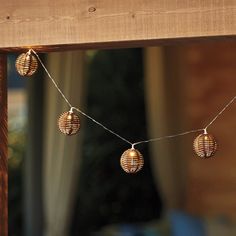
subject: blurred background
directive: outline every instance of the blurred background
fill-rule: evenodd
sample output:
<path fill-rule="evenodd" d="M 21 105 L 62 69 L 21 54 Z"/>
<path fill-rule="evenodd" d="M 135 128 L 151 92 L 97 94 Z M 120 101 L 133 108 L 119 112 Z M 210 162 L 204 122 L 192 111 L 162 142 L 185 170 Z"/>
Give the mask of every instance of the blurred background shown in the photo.
<path fill-rule="evenodd" d="M 18 77 L 15 68 L 15 60 L 17 56 L 12 54 L 8 59 L 9 164 L 9 236 L 72 236 L 76 235 L 87 236 L 167 236 L 236 235 L 236 174 L 235 123 L 236 105 L 234 104 L 210 127 L 209 132 L 215 136 L 219 144 L 219 149 L 214 158 L 205 161 L 196 157 L 192 150 L 192 142 L 198 133 L 172 139 L 136 146 L 144 156 L 145 164 L 143 170 L 134 175 L 126 174 L 121 168 L 119 162 L 122 154 L 129 146 L 80 115 L 81 129 L 77 136 L 67 137 L 60 133 L 57 126 L 57 120 L 61 113 L 69 109 L 41 67 L 34 77 L 26 78 Z M 236 93 L 236 42 L 215 42 L 210 42 L 145 48 L 110 50 L 61 52 L 40 55 L 50 72 L 73 105 L 81 109 L 105 125 L 131 141 L 137 141 L 204 127 Z"/>

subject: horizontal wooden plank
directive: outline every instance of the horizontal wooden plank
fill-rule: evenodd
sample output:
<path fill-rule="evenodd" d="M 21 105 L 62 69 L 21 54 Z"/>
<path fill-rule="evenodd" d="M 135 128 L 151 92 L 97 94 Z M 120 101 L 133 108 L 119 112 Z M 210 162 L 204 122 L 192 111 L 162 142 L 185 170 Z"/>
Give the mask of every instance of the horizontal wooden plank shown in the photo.
<path fill-rule="evenodd" d="M 232 36 L 236 35 L 236 0 L 230 0 L 225 1 L 215 0 L 194 1 L 184 0 L 175 1 L 171 0 L 117 0 L 113 1 L 109 0 L 92 0 L 88 1 L 84 0 L 43 0 L 39 1 L 25 0 L 10 0 L 6 1 L 0 0 L 1 5 L 0 12 L 0 48 L 19 48 L 23 47 L 42 46 L 66 47 L 66 45 L 73 45 L 78 48 L 96 48 L 96 44 L 100 47 L 116 47 L 133 45 L 138 41 L 140 45 L 145 42 L 151 43 L 161 41 L 168 39 L 173 39 L 218 36 Z"/>

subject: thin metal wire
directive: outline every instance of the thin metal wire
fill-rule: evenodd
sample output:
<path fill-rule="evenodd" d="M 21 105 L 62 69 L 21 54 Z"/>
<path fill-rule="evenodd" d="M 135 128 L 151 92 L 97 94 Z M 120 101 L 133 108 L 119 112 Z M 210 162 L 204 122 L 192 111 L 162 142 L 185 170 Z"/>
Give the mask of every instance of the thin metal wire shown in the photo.
<path fill-rule="evenodd" d="M 143 141 L 136 142 L 132 144 L 132 148 L 135 148 L 133 147 L 140 144 L 147 143 L 157 141 L 163 140 L 165 139 L 169 139 L 181 136 L 187 135 L 187 134 L 199 132 L 204 130 L 202 127 L 201 129 L 197 129 L 184 132 L 172 135 L 162 136 L 163 137 L 154 138 L 146 140 L 141 140 Z"/>
<path fill-rule="evenodd" d="M 30 49 L 29 52 L 33 52 L 39 61 L 46 73 L 53 83 L 55 87 L 61 95 L 62 97 L 69 106 L 71 111 L 75 110 L 95 123 L 104 129 L 125 142 L 131 145 L 132 147 L 133 148 L 138 145 L 145 143 L 153 142 L 162 140 L 167 139 L 169 139 L 193 133 L 198 133 L 196 132 L 204 131 L 204 133 L 207 133 L 207 129 L 211 126 L 224 111 L 236 100 L 236 96 L 231 99 L 215 117 L 209 122 L 205 128 L 196 129 L 176 134 L 172 135 L 163 136 L 161 137 L 144 140 L 133 143 L 128 140 L 117 133 L 110 129 L 87 114 L 79 109 L 80 108 L 73 107 L 52 77 L 44 64 L 37 53 L 32 49 Z"/>
<path fill-rule="evenodd" d="M 64 94 L 59 87 L 55 81 L 52 77 L 51 75 L 42 61 L 37 53 L 32 49 L 29 51 L 31 51 L 35 54 L 48 76 L 51 80 L 58 91 L 69 106 L 70 107 L 70 111 L 74 110 L 73 109 L 77 111 L 95 123 L 112 134 L 119 138 L 125 142 L 131 145 L 132 145 L 132 142 L 131 142 L 125 138 L 118 134 L 112 130 L 108 128 L 101 123 L 96 120 L 84 112 L 79 109 L 75 107 L 73 107 Z"/>
<path fill-rule="evenodd" d="M 32 51 L 35 55 L 44 69 L 48 76 L 51 80 L 58 91 L 61 95 L 62 97 L 69 106 L 71 109 L 72 105 L 71 104 L 66 97 L 57 84 L 50 74 L 46 67 L 42 61 L 37 53 L 32 49 L 30 49 L 29 52 L 31 52 Z"/>
<path fill-rule="evenodd" d="M 121 136 L 115 132 L 105 126 L 101 123 L 96 120 L 79 109 L 74 107 L 72 108 L 76 110 L 80 113 L 95 123 L 101 127 L 117 137 L 129 144 L 132 145 L 132 142 L 131 142 L 125 138 Z"/>
<path fill-rule="evenodd" d="M 223 112 L 236 100 L 236 96 L 234 96 L 222 109 L 209 123 L 205 128 L 205 130 L 212 125 Z"/>
<path fill-rule="evenodd" d="M 203 131 L 204 131 L 204 134 L 207 134 L 207 130 L 217 119 L 236 99 L 236 96 L 234 96 L 220 111 L 207 125 L 205 128 L 200 129 L 192 130 L 178 134 L 165 136 L 157 138 L 155 138 L 147 140 L 140 141 L 132 144 L 132 148 L 135 148 L 133 147 L 140 144 L 147 143 L 157 141 L 165 139 L 174 138 L 180 136 L 186 135 L 192 133 Z"/>

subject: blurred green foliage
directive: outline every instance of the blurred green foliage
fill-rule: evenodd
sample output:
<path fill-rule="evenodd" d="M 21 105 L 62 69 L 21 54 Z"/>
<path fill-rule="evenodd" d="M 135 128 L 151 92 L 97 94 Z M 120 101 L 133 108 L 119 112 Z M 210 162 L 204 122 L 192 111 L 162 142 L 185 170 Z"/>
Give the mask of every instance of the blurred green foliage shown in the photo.
<path fill-rule="evenodd" d="M 23 186 L 22 182 L 23 168 L 23 161 L 25 153 L 26 141 L 25 128 L 21 129 L 12 129 L 9 126 L 8 140 L 9 144 L 8 153 L 9 158 L 8 162 L 9 174 L 9 194 L 8 198 L 9 210 L 9 236 L 18 236 L 22 235 L 23 207 L 22 202 Z"/>

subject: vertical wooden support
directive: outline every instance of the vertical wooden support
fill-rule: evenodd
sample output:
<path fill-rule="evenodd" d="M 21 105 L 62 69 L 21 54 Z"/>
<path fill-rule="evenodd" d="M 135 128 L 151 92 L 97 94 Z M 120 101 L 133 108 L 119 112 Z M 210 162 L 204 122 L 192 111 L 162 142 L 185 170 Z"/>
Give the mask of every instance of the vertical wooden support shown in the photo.
<path fill-rule="evenodd" d="M 0 54 L 0 235 L 3 236 L 7 236 L 8 234 L 8 225 L 7 223 L 8 219 L 8 203 L 7 199 L 8 195 L 8 190 L 7 157 L 7 56 L 2 54 Z"/>

